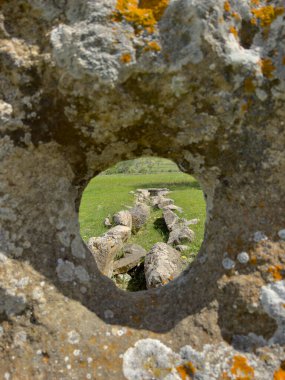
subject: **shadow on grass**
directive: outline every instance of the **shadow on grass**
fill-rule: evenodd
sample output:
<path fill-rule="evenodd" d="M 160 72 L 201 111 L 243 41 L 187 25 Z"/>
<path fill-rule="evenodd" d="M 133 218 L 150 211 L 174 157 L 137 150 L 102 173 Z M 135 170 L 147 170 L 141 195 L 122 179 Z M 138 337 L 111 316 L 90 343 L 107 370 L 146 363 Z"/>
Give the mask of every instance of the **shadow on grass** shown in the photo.
<path fill-rule="evenodd" d="M 167 188 L 170 190 L 178 190 L 195 189 L 202 190 L 202 189 L 198 181 L 188 182 L 184 181 L 185 182 L 160 182 L 154 183 L 156 182 L 146 183 L 137 184 L 134 188 L 134 190 L 138 188 Z"/>
<path fill-rule="evenodd" d="M 154 224 L 154 228 L 159 232 L 162 237 L 163 241 L 166 242 L 168 241 L 169 234 L 165 221 L 163 217 L 160 217 L 155 220 L 153 224 Z"/>

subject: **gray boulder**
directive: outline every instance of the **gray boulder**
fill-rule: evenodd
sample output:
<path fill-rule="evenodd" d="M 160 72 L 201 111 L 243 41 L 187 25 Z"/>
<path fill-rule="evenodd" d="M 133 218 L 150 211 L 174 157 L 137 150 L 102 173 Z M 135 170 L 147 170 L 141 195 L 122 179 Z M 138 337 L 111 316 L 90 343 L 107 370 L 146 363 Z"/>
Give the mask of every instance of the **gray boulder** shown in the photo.
<path fill-rule="evenodd" d="M 149 201 L 150 195 L 149 191 L 146 189 L 137 189 L 136 192 L 136 198 L 138 202 L 147 203 Z"/>
<path fill-rule="evenodd" d="M 174 245 L 182 245 L 185 243 L 194 241 L 195 237 L 195 233 L 190 229 L 186 226 L 179 226 L 178 224 L 177 228 L 174 229 L 170 232 L 169 237 L 167 244 Z"/>
<path fill-rule="evenodd" d="M 168 194 L 170 191 L 169 189 L 165 188 L 149 188 L 147 189 L 151 197 L 159 196 L 163 196 Z"/>
<path fill-rule="evenodd" d="M 123 246 L 123 244 L 131 235 L 131 231 L 129 227 L 121 226 L 117 226 L 112 228 L 101 237 L 93 237 L 88 240 L 87 245 L 94 257 L 96 261 L 99 270 L 106 276 L 111 277 L 113 272 L 113 263 L 115 256 L 119 253 Z"/>
<path fill-rule="evenodd" d="M 149 219 L 150 211 L 150 207 L 143 203 L 137 203 L 130 211 L 130 212 L 132 216 L 132 228 L 133 232 L 137 232 L 147 221 L 148 217 Z"/>
<path fill-rule="evenodd" d="M 120 225 L 128 227 L 131 229 L 132 229 L 132 216 L 129 210 L 122 210 L 115 214 L 114 213 L 113 220 L 115 225 Z"/>
<path fill-rule="evenodd" d="M 163 208 L 167 206 L 175 204 L 173 200 L 169 198 L 164 198 L 166 197 L 159 195 L 161 196 L 155 196 L 151 198 L 151 205 L 155 208 L 163 209 Z"/>
<path fill-rule="evenodd" d="M 172 211 L 168 209 L 164 209 L 163 213 L 163 217 L 165 221 L 166 225 L 168 229 L 168 231 L 172 231 L 173 229 L 177 228 L 177 224 L 179 223 L 179 217 Z"/>
<path fill-rule="evenodd" d="M 172 280 L 180 274 L 183 269 L 182 261 L 179 252 L 165 243 L 156 243 L 151 250 L 146 256 L 144 265 L 144 269 L 146 281 L 147 288 L 154 288 L 162 286 L 166 284 Z"/>
<path fill-rule="evenodd" d="M 142 252 L 140 252 L 132 254 L 126 255 L 125 257 L 118 260 L 114 262 L 113 267 L 113 273 L 115 274 L 126 273 L 130 270 L 137 266 L 146 255 L 146 251 Z"/>
<path fill-rule="evenodd" d="M 169 204 L 169 205 L 163 207 L 163 210 L 168 210 L 166 209 L 173 211 L 177 211 L 181 213 L 183 212 L 183 209 L 180 207 L 173 204 Z"/>
<path fill-rule="evenodd" d="M 136 255 L 140 254 L 141 256 L 145 256 L 147 253 L 147 251 L 141 246 L 137 244 L 135 244 L 129 243 L 124 245 L 122 250 L 124 255 L 124 257 L 128 255 Z"/>

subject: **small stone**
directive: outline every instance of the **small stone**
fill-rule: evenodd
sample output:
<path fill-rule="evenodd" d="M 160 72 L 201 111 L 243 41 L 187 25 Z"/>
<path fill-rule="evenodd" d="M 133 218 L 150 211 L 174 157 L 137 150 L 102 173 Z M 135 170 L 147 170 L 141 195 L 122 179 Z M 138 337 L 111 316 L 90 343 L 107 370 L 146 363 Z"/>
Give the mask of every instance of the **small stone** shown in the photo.
<path fill-rule="evenodd" d="M 279 231 L 278 234 L 279 238 L 283 240 L 285 240 L 285 229 L 283 229 Z"/>
<path fill-rule="evenodd" d="M 233 269 L 235 266 L 235 262 L 229 258 L 227 257 L 223 259 L 222 264 L 224 268 L 224 269 L 229 270 Z"/>
<path fill-rule="evenodd" d="M 77 357 L 78 356 L 82 353 L 81 352 L 79 349 L 77 349 L 73 351 L 73 355 Z"/>
<path fill-rule="evenodd" d="M 268 240 L 268 238 L 263 232 L 259 231 L 255 232 L 254 235 L 253 240 L 257 243 L 259 242 Z"/>
<path fill-rule="evenodd" d="M 249 259 L 249 256 L 247 252 L 242 252 L 238 254 L 237 259 L 241 264 L 245 264 L 248 263 Z"/>

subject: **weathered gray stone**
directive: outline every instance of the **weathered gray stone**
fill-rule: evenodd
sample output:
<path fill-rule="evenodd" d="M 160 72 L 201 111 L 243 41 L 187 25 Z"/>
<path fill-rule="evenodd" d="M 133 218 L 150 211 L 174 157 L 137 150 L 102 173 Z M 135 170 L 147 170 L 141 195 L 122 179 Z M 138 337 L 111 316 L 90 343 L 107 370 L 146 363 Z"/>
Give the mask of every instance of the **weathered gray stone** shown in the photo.
<path fill-rule="evenodd" d="M 167 195 L 170 191 L 169 189 L 165 188 L 149 188 L 147 189 L 151 197 L 159 196 L 163 196 Z"/>
<path fill-rule="evenodd" d="M 106 236 L 111 237 L 115 239 L 120 239 L 123 243 L 127 241 L 130 238 L 131 234 L 131 228 L 127 226 L 121 225 L 117 225 L 106 232 L 103 236 Z"/>
<path fill-rule="evenodd" d="M 138 202 L 144 203 L 148 203 L 150 196 L 150 194 L 148 190 L 146 189 L 137 189 L 136 192 L 136 198 Z"/>
<path fill-rule="evenodd" d="M 175 228 L 170 231 L 172 232 L 170 232 L 167 244 L 181 245 L 181 244 L 189 242 L 193 242 L 195 238 L 195 235 L 193 231 L 186 226 L 175 225 Z"/>
<path fill-rule="evenodd" d="M 126 242 L 131 235 L 131 229 L 128 227 L 119 225 L 121 226 L 116 226 L 107 231 L 105 234 L 100 237 L 93 237 L 88 240 L 87 245 L 93 254 L 95 258 L 98 268 L 104 274 L 109 277 L 113 276 L 112 275 L 113 269 L 113 263 L 115 256 L 119 253 L 123 246 L 124 242 Z"/>
<path fill-rule="evenodd" d="M 169 205 L 163 207 L 163 210 L 166 210 L 177 211 L 181 213 L 183 212 L 183 209 L 180 207 L 173 204 L 169 204 Z"/>
<path fill-rule="evenodd" d="M 0 168 L 0 250 L 9 259 L 1 264 L 1 299 L 7 299 L 1 307 L 1 340 L 0 361 L 1 375 L 7 379 L 44 379 L 51 376 L 56 379 L 124 379 L 121 356 L 142 339 L 154 337 L 175 352 L 184 347 L 179 365 L 191 362 L 197 369 L 197 379 L 245 377 L 237 371 L 236 362 L 247 363 L 252 378 L 267 380 L 282 375 L 285 352 L 282 338 L 284 291 L 284 239 L 277 233 L 284 230 L 285 168 L 284 134 L 285 106 L 285 38 L 283 1 L 228 1 L 206 0 L 152 1 L 128 2 L 84 0 L 1 0 L 0 5 Z M 89 180 L 117 162 L 145 155 L 169 158 L 176 162 L 183 172 L 194 175 L 202 187 L 207 203 L 206 235 L 198 258 L 182 277 L 165 287 L 136 294 L 125 294 L 99 272 L 93 256 L 80 239 L 78 212 L 81 196 Z M 156 365 L 161 350 L 158 343 L 158 355 L 143 342 L 135 346 L 145 355 L 126 355 L 125 372 L 129 378 L 139 371 L 141 378 L 152 370 L 168 369 L 168 376 L 178 376 L 177 367 L 163 356 Z M 249 253 L 249 262 L 229 271 L 221 265 L 226 251 L 233 262 L 242 251 Z M 76 348 L 69 342 L 70 331 L 76 331 L 81 338 Z M 231 344 L 240 341 L 243 352 L 236 352 Z M 88 281 L 82 285 L 74 272 L 78 266 L 77 274 Z M 189 371 L 188 367 L 178 367 L 180 372 Z M 142 359 L 142 366 L 132 359 Z"/>
<path fill-rule="evenodd" d="M 156 196 L 152 197 L 150 201 L 152 206 L 155 208 L 163 209 L 164 208 L 167 206 L 175 204 L 173 200 L 169 198 L 165 198 L 164 196 L 158 195 L 160 196 Z"/>
<path fill-rule="evenodd" d="M 182 263 L 180 256 L 180 253 L 168 245 L 164 243 L 156 243 L 152 248 L 150 252 L 146 255 L 144 265 L 145 276 L 146 280 L 147 288 L 154 288 L 162 286 L 166 284 L 171 281 L 180 274 L 183 268 Z"/>
<path fill-rule="evenodd" d="M 170 232 L 178 227 L 179 222 L 179 218 L 175 213 L 168 209 L 167 209 L 163 211 L 163 217 L 165 221 L 167 227 Z"/>
<path fill-rule="evenodd" d="M 147 251 L 141 246 L 137 244 L 128 243 L 130 244 L 124 244 L 122 251 L 124 255 L 124 256 L 129 255 L 135 255 L 139 254 L 143 256 L 145 256 L 147 253 Z"/>
<path fill-rule="evenodd" d="M 125 210 L 121 210 L 123 211 L 120 211 L 113 216 L 113 220 L 115 225 L 120 225 L 128 227 L 131 229 L 132 229 L 132 216 L 130 212 Z"/>
<path fill-rule="evenodd" d="M 143 203 L 137 203 L 130 211 L 130 212 L 132 216 L 132 230 L 135 232 L 137 232 L 147 221 L 150 215 L 150 207 Z"/>
<path fill-rule="evenodd" d="M 126 255 L 126 257 L 120 259 L 114 262 L 113 267 L 113 274 L 116 274 L 125 273 L 137 266 L 146 255 L 146 252 L 141 252 L 139 253 L 135 253 L 131 255 Z"/>

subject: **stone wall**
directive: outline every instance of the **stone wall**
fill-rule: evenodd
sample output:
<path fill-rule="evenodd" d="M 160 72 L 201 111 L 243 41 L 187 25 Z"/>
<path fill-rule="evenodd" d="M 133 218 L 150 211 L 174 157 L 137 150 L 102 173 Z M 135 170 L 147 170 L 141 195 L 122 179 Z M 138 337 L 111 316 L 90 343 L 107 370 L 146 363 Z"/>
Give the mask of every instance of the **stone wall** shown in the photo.
<path fill-rule="evenodd" d="M 267 380 L 284 378 L 285 274 L 284 241 L 285 157 L 284 148 L 285 50 L 284 1 L 158 0 L 143 1 L 125 0 L 0 0 L 0 139 L 1 253 L 0 259 L 1 283 L 0 315 L 1 319 L 0 372 L 4 379 L 116 379 L 180 378 L 219 379 L 255 378 Z M 200 182 L 206 195 L 208 215 L 204 242 L 197 259 L 185 274 L 163 288 L 131 294 L 121 291 L 97 270 L 93 257 L 80 238 L 77 212 L 83 190 L 91 178 L 120 160 L 136 158 L 144 155 L 165 157 L 174 160 L 185 173 L 193 174 Z M 248 260 L 238 260 L 240 252 L 247 252 Z"/>

